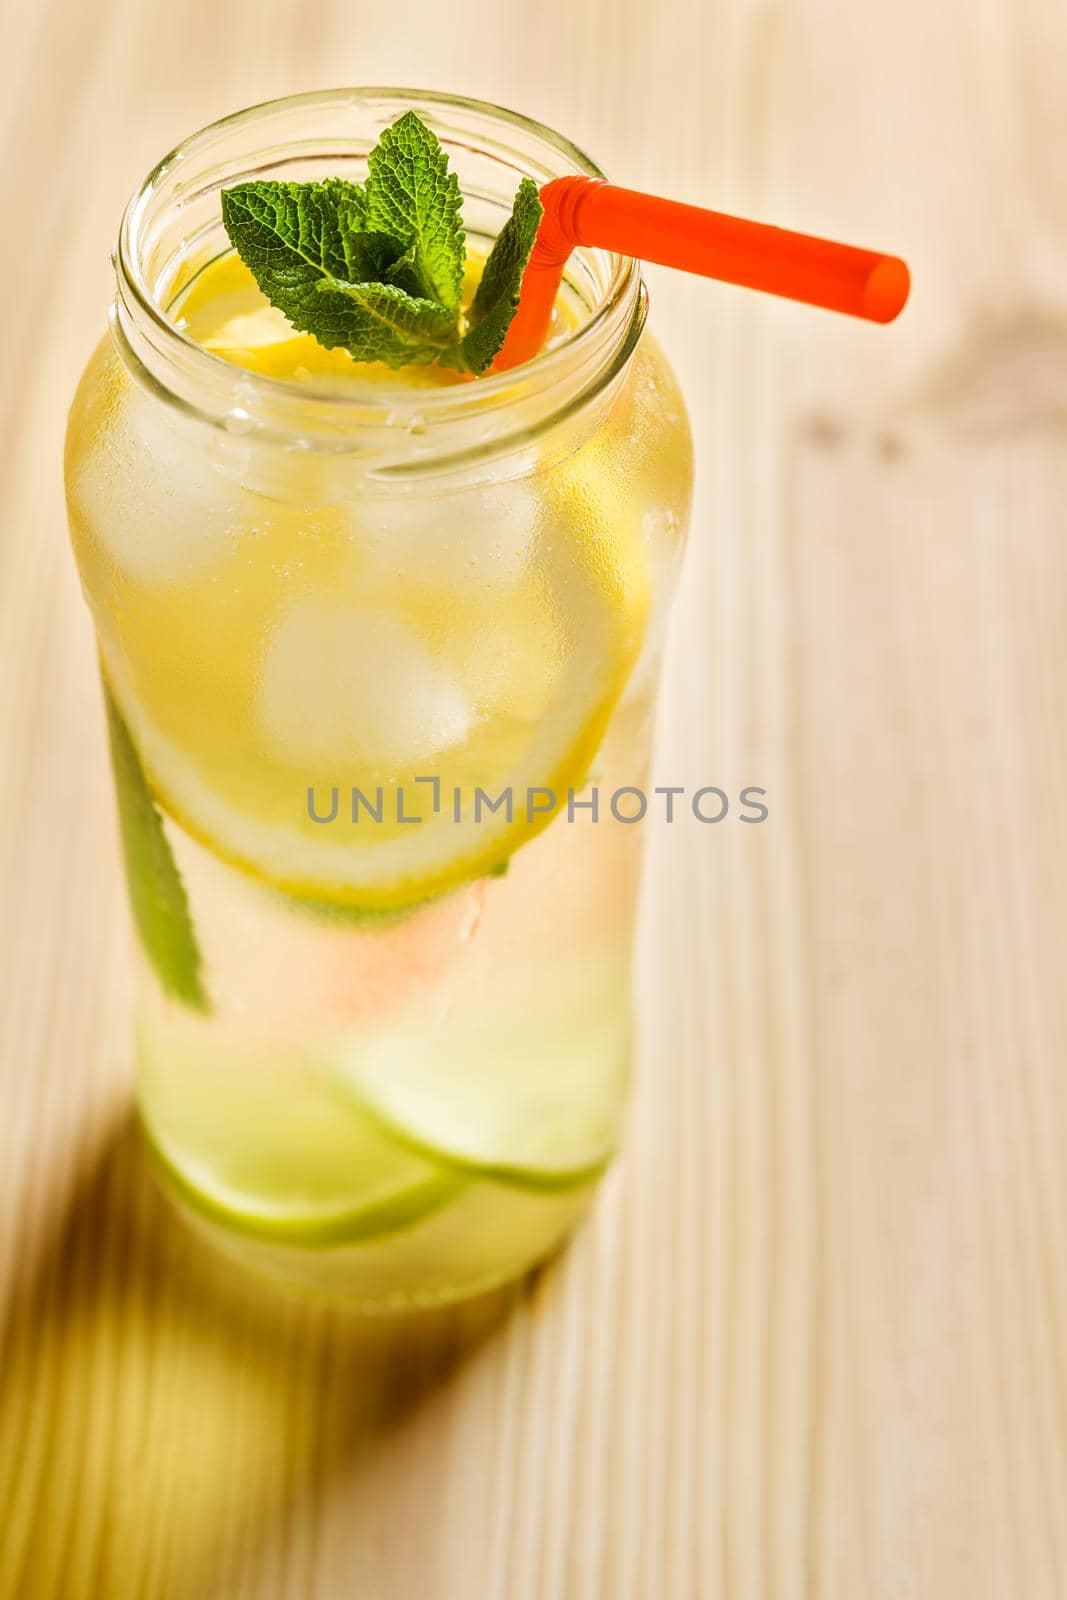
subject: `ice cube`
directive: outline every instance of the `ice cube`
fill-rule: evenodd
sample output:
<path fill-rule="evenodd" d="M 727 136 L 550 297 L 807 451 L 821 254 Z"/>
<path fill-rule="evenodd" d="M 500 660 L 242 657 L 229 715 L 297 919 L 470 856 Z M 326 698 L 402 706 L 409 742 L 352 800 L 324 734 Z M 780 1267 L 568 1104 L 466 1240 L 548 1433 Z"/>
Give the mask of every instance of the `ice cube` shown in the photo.
<path fill-rule="evenodd" d="M 126 577 L 148 586 L 181 583 L 201 572 L 223 550 L 228 532 L 240 522 L 237 490 L 212 467 L 209 431 L 147 395 L 127 378 L 117 389 L 76 470 L 71 487 L 72 506 L 107 559 Z"/>
<path fill-rule="evenodd" d="M 391 574 L 465 594 L 512 588 L 520 581 L 532 559 L 538 528 L 538 501 L 527 479 L 484 484 L 445 493 L 412 492 L 404 497 L 363 500 L 358 509 L 357 538 L 371 570 L 380 575 Z"/>
<path fill-rule="evenodd" d="M 281 617 L 269 638 L 258 686 L 258 716 L 264 739 L 274 753 L 290 762 L 341 767 L 345 762 L 397 765 L 427 757 L 465 739 L 474 715 L 459 686 L 412 631 L 397 620 L 350 602 L 317 597 L 294 604 Z"/>

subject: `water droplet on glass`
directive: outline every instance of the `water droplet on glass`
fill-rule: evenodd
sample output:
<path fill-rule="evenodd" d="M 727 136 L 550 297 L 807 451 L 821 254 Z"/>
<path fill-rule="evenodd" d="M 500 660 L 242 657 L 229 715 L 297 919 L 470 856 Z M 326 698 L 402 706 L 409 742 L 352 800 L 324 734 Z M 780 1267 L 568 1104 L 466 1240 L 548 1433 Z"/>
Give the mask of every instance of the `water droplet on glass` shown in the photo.
<path fill-rule="evenodd" d="M 477 882 L 469 891 L 468 901 L 457 929 L 457 935 L 460 941 L 466 942 L 470 940 L 477 930 L 482 918 L 485 900 L 485 882 Z"/>

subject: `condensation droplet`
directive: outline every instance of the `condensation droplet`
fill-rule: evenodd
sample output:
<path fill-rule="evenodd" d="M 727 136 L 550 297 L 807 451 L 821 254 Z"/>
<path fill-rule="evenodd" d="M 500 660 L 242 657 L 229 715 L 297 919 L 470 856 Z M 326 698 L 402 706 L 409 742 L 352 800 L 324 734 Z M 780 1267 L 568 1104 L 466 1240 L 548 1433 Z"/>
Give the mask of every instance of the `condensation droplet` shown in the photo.
<path fill-rule="evenodd" d="M 471 886 L 467 905 L 464 909 L 463 917 L 457 928 L 457 934 L 460 941 L 467 942 L 472 938 L 481 921 L 484 909 L 486 886 L 483 879 Z"/>

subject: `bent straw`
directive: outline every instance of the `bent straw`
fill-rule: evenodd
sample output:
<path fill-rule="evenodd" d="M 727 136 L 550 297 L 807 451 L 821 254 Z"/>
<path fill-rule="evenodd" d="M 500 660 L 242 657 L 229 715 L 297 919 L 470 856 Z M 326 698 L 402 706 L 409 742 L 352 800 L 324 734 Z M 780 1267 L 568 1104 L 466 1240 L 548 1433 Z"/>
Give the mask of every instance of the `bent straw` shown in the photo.
<path fill-rule="evenodd" d="M 566 262 L 575 245 L 597 247 L 885 324 L 901 313 L 908 296 L 911 279 L 905 262 L 896 257 L 790 231 L 622 188 L 597 179 L 575 175 L 554 180 L 540 190 L 544 212 L 522 283 L 519 305 L 493 370 L 512 367 L 537 355 L 547 334 Z"/>

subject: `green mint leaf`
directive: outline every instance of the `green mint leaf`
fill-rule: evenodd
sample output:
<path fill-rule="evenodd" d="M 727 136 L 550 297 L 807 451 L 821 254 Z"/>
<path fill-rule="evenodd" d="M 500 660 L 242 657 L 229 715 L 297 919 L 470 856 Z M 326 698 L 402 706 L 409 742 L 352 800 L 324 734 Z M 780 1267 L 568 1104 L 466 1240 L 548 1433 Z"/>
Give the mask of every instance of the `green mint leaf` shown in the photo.
<path fill-rule="evenodd" d="M 105 697 L 121 836 L 132 915 L 143 948 L 164 990 L 194 1009 L 207 1010 L 210 1006 L 200 977 L 201 959 L 184 886 L 143 772 L 138 753 L 109 690 L 105 685 Z"/>
<path fill-rule="evenodd" d="M 473 374 L 485 372 L 500 349 L 517 307 L 522 278 L 543 212 L 534 181 L 522 179 L 511 215 L 492 249 L 461 334 L 458 309 L 466 253 L 458 185 L 438 140 L 413 111 L 388 128 L 368 160 L 368 179 L 362 187 L 337 177 L 317 183 L 250 182 L 222 191 L 222 211 L 227 234 L 266 297 L 298 331 L 310 333 L 326 348 L 345 348 L 357 361 L 381 361 L 393 366 L 433 363 Z"/>
<path fill-rule="evenodd" d="M 386 130 L 368 159 L 368 175 L 364 189 L 368 228 L 389 234 L 413 250 L 413 265 L 421 296 L 435 301 L 452 313 L 457 313 L 466 252 L 458 181 L 437 138 L 413 111 L 407 113 Z"/>
<path fill-rule="evenodd" d="M 480 323 L 493 313 L 503 298 L 513 294 L 517 300 L 518 288 L 536 237 L 543 211 L 536 184 L 529 178 L 523 178 L 516 194 L 511 215 L 498 236 L 485 266 L 468 315 L 468 322 L 472 327 Z"/>
<path fill-rule="evenodd" d="M 455 319 L 434 301 L 414 297 L 392 283 L 343 283 L 331 281 L 321 283 L 319 297 L 322 307 L 315 335 L 323 344 L 343 345 L 357 361 L 381 361 L 396 366 L 431 362 L 455 342 Z"/>
<path fill-rule="evenodd" d="M 348 281 L 358 283 L 389 281 L 388 274 L 404 254 L 402 246 L 389 235 L 379 232 L 367 231 L 352 234 L 347 241 L 346 248 L 349 265 L 344 277 Z"/>
<path fill-rule="evenodd" d="M 392 283 L 416 297 L 420 296 L 420 287 L 415 258 L 415 249 L 412 244 L 403 254 L 398 256 L 386 270 L 385 281 Z M 453 317 L 453 334 L 455 332 Z"/>
<path fill-rule="evenodd" d="M 384 361 L 394 366 L 430 361 L 455 338 L 455 318 L 437 303 L 408 292 L 415 281 L 407 246 L 377 230 L 355 231 L 366 219 L 362 190 L 336 179 L 322 184 L 252 182 L 222 192 L 223 218 L 229 237 L 267 299 L 281 310 L 296 330 L 310 333 L 327 348 L 344 347 L 359 361 Z M 381 274 L 398 277 L 398 282 L 374 281 Z"/>
<path fill-rule="evenodd" d="M 292 319 L 290 308 L 297 312 L 323 277 L 347 280 L 354 266 L 347 244 L 350 234 L 363 229 L 362 191 L 337 179 L 325 183 L 301 184 L 262 181 L 243 184 L 222 193 L 222 211 L 225 228 L 241 259 L 248 265 L 264 293 Z"/>
<path fill-rule="evenodd" d="M 350 283 L 376 283 L 395 282 L 397 269 L 409 266 L 408 254 L 400 243 L 390 235 L 375 231 L 353 233 L 346 242 L 346 248 L 350 267 L 344 276 Z M 417 288 L 411 287 L 407 291 L 417 295 Z M 405 283 L 397 286 L 408 288 Z"/>
<path fill-rule="evenodd" d="M 494 244 L 469 311 L 467 331 L 457 347 L 442 358 L 442 365 L 455 366 L 476 374 L 487 368 L 501 348 L 517 307 L 523 274 L 535 241 L 543 210 L 536 185 L 530 178 L 522 178 L 515 200 L 512 213 Z"/>
<path fill-rule="evenodd" d="M 342 178 L 330 177 L 315 185 L 291 185 L 292 189 L 320 189 L 322 199 L 332 207 L 344 237 L 367 230 L 367 209 L 365 193 L 362 187 Z"/>
<path fill-rule="evenodd" d="M 391 235 L 374 231 L 353 234 L 346 243 L 351 264 L 348 276 L 351 282 L 393 284 L 415 298 L 423 298 L 415 264 L 414 245 L 405 249 Z"/>

